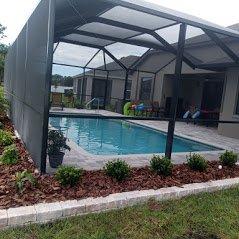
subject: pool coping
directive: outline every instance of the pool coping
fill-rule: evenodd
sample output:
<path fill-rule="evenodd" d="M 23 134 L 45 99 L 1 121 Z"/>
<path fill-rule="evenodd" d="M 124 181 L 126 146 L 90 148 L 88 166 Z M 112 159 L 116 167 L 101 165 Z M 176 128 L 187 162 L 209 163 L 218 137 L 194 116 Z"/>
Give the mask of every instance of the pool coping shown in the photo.
<path fill-rule="evenodd" d="M 162 188 L 154 190 L 152 189 L 148 190 L 124 192 L 120 193 L 111 194 L 105 197 L 91 198 L 93 197 L 77 200 L 71 200 L 48 203 L 41 203 L 29 206 L 25 206 L 0 210 L 0 228 L 3 229 L 14 227 L 23 226 L 31 224 L 39 224 L 51 222 L 53 221 L 70 217 L 102 212 L 113 210 L 145 203 L 152 199 L 158 201 L 179 199 L 191 195 L 195 195 L 207 192 L 213 192 L 230 188 L 237 187 L 239 184 L 239 177 L 235 178 L 231 178 L 220 180 L 198 183 L 186 184 L 179 187 L 175 186 L 171 187 Z"/>
<path fill-rule="evenodd" d="M 105 164 L 109 161 L 117 159 L 125 160 L 127 162 L 133 167 L 140 167 L 149 165 L 150 159 L 155 155 L 164 156 L 164 153 L 137 154 L 117 155 L 95 155 L 90 153 L 76 143 L 69 139 L 68 144 L 74 151 L 75 155 L 73 156 L 69 154 L 64 158 L 63 164 L 70 164 L 70 165 L 82 168 L 86 170 L 97 170 L 102 169 Z M 231 149 L 221 145 L 214 142 L 210 142 L 204 139 L 196 139 L 187 135 L 177 132 L 174 136 L 195 142 L 218 148 L 218 150 L 208 151 L 183 152 L 172 152 L 172 164 L 180 164 L 186 161 L 186 157 L 191 153 L 198 153 L 206 157 L 209 161 L 213 161 L 218 160 L 219 155 L 226 151 Z M 151 125 L 144 125 L 144 121 L 142 122 L 135 122 L 135 120 L 124 120 L 127 122 L 143 127 L 163 133 L 167 133 L 165 130 L 159 129 L 155 126 Z M 65 114 L 61 117 L 67 117 Z M 71 117 L 71 113 L 67 116 Z M 105 114 L 99 113 L 101 115 Z"/>
<path fill-rule="evenodd" d="M 72 113 L 56 111 L 57 112 L 52 111 L 52 113 L 56 113 L 58 118 L 59 116 L 66 117 L 77 117 L 80 115 L 90 115 L 88 116 L 94 115 L 109 116 L 109 114 L 115 117 L 119 116 L 118 117 L 122 116 L 121 114 L 113 112 L 107 111 L 108 114 L 105 113 L 105 111 L 100 111 L 97 113 L 76 113 Z M 174 134 L 179 137 L 204 144 L 215 147 L 220 149 L 225 150 L 230 149 L 227 147 L 225 147 L 225 145 L 218 144 L 213 142 L 211 142 L 205 139 L 196 139 L 191 136 L 186 135 L 178 132 L 175 132 Z M 149 126 L 144 124 L 145 120 L 140 121 L 136 119 L 134 120 L 124 120 L 124 121 L 133 123 L 134 124 L 149 128 L 155 130 L 162 132 L 167 134 L 167 131 L 162 129 L 159 129 L 155 126 L 151 125 Z M 145 119 L 147 120 L 146 121 L 151 121 L 149 120 Z M 56 116 L 51 116 L 54 117 Z"/>

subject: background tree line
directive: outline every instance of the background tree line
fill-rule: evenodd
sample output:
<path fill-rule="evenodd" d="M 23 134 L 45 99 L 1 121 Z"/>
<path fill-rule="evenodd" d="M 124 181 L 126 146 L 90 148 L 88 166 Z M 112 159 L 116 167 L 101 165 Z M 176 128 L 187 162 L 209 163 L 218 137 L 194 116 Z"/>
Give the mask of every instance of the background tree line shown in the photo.
<path fill-rule="evenodd" d="M 0 79 L 1 83 L 3 81 L 4 73 L 4 65 L 6 54 L 7 54 L 8 46 L 2 43 L 2 40 L 5 36 L 4 31 L 5 33 L 6 27 L 4 27 L 0 22 Z"/>
<path fill-rule="evenodd" d="M 54 87 L 61 86 L 72 87 L 73 85 L 73 78 L 70 76 L 63 76 L 58 74 L 54 74 L 52 77 L 52 85 L 56 86 Z"/>
<path fill-rule="evenodd" d="M 7 37 L 5 35 L 5 33 L 6 27 L 4 26 L 0 23 L 0 81 L 3 82 L 4 74 L 4 68 L 5 60 L 9 46 L 3 43 L 2 42 L 3 38 Z M 69 76 L 62 76 L 58 74 L 56 74 L 52 76 L 52 85 L 59 86 L 67 86 L 72 87 L 73 85 L 73 78 Z"/>

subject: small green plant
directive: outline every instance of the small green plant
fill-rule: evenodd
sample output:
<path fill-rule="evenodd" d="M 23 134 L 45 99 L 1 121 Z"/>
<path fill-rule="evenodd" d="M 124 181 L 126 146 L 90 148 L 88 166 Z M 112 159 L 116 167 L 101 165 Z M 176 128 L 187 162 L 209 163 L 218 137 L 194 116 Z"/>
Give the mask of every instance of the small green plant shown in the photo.
<path fill-rule="evenodd" d="M 106 105 L 105 109 L 108 111 L 115 112 L 115 106 L 111 104 L 107 104 L 109 105 Z"/>
<path fill-rule="evenodd" d="M 55 175 L 56 178 L 62 186 L 74 186 L 79 182 L 82 177 L 83 172 L 82 169 L 78 169 L 74 167 L 70 166 L 60 166 L 57 170 L 57 171 Z"/>
<path fill-rule="evenodd" d="M 187 163 L 190 168 L 195 171 L 199 171 L 202 172 L 206 170 L 208 165 L 207 166 L 207 162 L 205 158 L 199 154 L 189 154 L 191 155 L 187 156 Z"/>
<path fill-rule="evenodd" d="M 0 129 L 3 129 L 4 127 L 4 125 L 1 121 L 0 123 Z"/>
<path fill-rule="evenodd" d="M 31 173 L 26 170 L 25 170 L 21 172 L 17 172 L 15 178 L 15 182 L 17 190 L 21 193 L 23 192 L 25 187 L 26 187 L 26 184 L 30 184 L 31 186 L 35 186 L 36 184 L 36 179 L 34 177 L 32 173 Z"/>
<path fill-rule="evenodd" d="M 118 181 L 122 181 L 129 177 L 130 173 L 131 170 L 129 165 L 124 161 L 118 159 L 118 160 L 111 161 L 106 164 L 104 168 L 105 171 L 107 175 L 111 177 L 116 179 Z"/>
<path fill-rule="evenodd" d="M 5 148 L 1 157 L 0 160 L 1 163 L 7 165 L 12 165 L 17 163 L 18 159 L 18 151 L 15 145 L 10 145 L 12 146 L 9 146 Z"/>
<path fill-rule="evenodd" d="M 75 108 L 80 109 L 84 109 L 85 105 L 85 103 L 81 103 L 81 101 L 80 100 L 76 100 L 74 104 Z"/>
<path fill-rule="evenodd" d="M 65 150 L 70 150 L 70 148 L 66 143 L 67 139 L 66 138 L 62 132 L 58 130 L 49 130 L 48 139 L 48 155 L 56 155 Z"/>
<path fill-rule="evenodd" d="M 12 144 L 13 142 L 13 138 L 11 133 L 0 129 L 0 145 L 3 146 L 8 146 Z"/>
<path fill-rule="evenodd" d="M 6 100 L 4 96 L 4 92 L 3 87 L 0 87 L 0 115 L 1 117 L 5 115 L 7 110 L 9 109 L 9 104 L 8 100 Z"/>
<path fill-rule="evenodd" d="M 74 95 L 73 89 L 66 89 L 64 93 L 65 96 L 69 98 L 73 97 Z"/>
<path fill-rule="evenodd" d="M 164 176 L 168 176 L 172 174 L 172 172 L 173 166 L 171 160 L 166 157 L 162 157 L 155 155 L 154 155 L 150 162 L 150 166 L 152 170 L 156 172 L 156 173 L 160 175 L 160 174 Z"/>
<path fill-rule="evenodd" d="M 224 166 L 233 167 L 234 167 L 237 162 L 238 158 L 238 155 L 232 151 L 227 151 L 221 155 L 220 156 L 220 161 Z"/>

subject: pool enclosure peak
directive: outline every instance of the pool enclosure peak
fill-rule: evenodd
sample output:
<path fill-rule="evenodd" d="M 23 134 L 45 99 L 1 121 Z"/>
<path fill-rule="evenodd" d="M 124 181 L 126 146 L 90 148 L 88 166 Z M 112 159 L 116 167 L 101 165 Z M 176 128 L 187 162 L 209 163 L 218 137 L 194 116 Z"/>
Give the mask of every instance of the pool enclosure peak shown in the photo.
<path fill-rule="evenodd" d="M 55 31 L 57 37 L 63 36 L 67 33 L 69 33 L 78 27 L 94 22 L 96 23 L 104 18 L 107 25 L 107 20 L 111 20 L 119 23 L 119 27 L 120 29 L 120 23 L 137 26 L 135 29 L 140 30 L 144 29 L 156 31 L 157 29 L 169 27 L 174 24 L 185 23 L 191 26 L 213 31 L 215 33 L 223 34 L 234 37 L 239 37 L 239 32 L 218 25 L 194 16 L 177 11 L 144 1 L 138 0 L 129 0 L 127 1 L 117 0 L 56 0 L 56 8 Z M 87 31 L 93 28 L 91 24 L 89 27 L 85 26 L 83 30 Z M 106 34 L 114 36 L 114 32 Z M 70 30 L 67 32 L 64 30 Z"/>
<path fill-rule="evenodd" d="M 44 173 L 46 169 L 47 143 L 50 101 L 50 92 L 52 72 L 53 56 L 59 44 L 68 44 L 96 49 L 100 50 L 119 65 L 126 73 L 125 85 L 127 85 L 127 80 L 130 69 L 123 64 L 115 53 L 127 49 L 129 45 L 144 49 L 142 56 L 153 50 L 167 52 L 173 55 L 176 61 L 175 74 L 178 82 L 181 77 L 181 70 L 183 62 L 192 68 L 209 69 L 213 70 L 221 65 L 220 59 L 227 58 L 230 64 L 238 65 L 239 61 L 238 51 L 227 46 L 228 41 L 239 41 L 239 32 L 219 26 L 196 17 L 153 4 L 141 1 L 133 0 L 124 1 L 120 0 L 42 0 L 30 17 L 16 40 L 9 49 L 6 60 L 4 82 L 5 92 L 10 104 L 10 116 L 18 132 L 39 169 Z M 212 55 L 206 61 L 188 50 L 196 44 L 210 44 L 218 48 L 220 57 L 217 61 Z M 172 143 L 178 96 L 176 84 L 171 108 L 171 124 L 169 128 L 168 145 Z M 168 156 L 171 156 L 170 147 L 167 147 Z M 93 55 L 88 55 L 89 61 Z"/>
<path fill-rule="evenodd" d="M 65 43 L 103 50 L 114 61 L 120 60 L 120 57 L 115 56 L 117 49 L 132 46 L 138 46 L 138 52 L 144 53 L 148 50 L 152 50 L 168 52 L 175 56 L 178 41 L 178 37 L 181 23 L 187 25 L 185 48 L 186 49 L 183 55 L 183 60 L 190 68 L 206 69 L 210 69 L 210 63 L 217 62 L 220 68 L 220 61 L 209 55 L 205 61 L 199 54 L 191 53 L 189 48 L 197 44 L 212 44 L 222 59 L 229 56 L 228 62 L 233 64 L 238 61 L 239 56 L 235 50 L 224 46 L 224 42 L 218 47 L 218 41 L 234 41 L 239 42 L 239 32 L 204 20 L 200 18 L 173 10 L 154 4 L 142 1 L 132 0 L 125 1 L 119 0 L 90 0 L 86 1 L 80 0 L 57 0 L 55 10 L 54 43 Z M 215 70 L 215 64 L 211 64 L 211 70 Z M 121 67 L 125 70 L 127 69 L 121 63 Z M 93 55 L 89 55 L 89 60 Z"/>

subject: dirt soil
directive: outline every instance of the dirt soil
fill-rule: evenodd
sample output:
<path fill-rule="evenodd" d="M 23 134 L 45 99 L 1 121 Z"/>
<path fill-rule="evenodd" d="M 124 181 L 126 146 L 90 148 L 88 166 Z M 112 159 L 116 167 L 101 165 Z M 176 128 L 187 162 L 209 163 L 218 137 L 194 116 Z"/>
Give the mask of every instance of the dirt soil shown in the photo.
<path fill-rule="evenodd" d="M 15 142 L 19 151 L 19 162 L 13 166 L 0 165 L 0 209 L 34 204 L 42 202 L 48 202 L 61 201 L 73 199 L 80 199 L 90 197 L 106 196 L 113 193 L 123 192 L 136 190 L 157 189 L 164 187 L 176 186 L 180 186 L 184 184 L 193 183 L 206 182 L 212 180 L 217 180 L 221 179 L 239 177 L 239 165 L 232 168 L 223 167 L 223 169 L 218 169 L 219 162 L 209 162 L 207 170 L 204 172 L 197 172 L 193 171 L 185 164 L 174 166 L 172 176 L 164 177 L 158 175 L 151 171 L 149 167 L 139 168 L 133 168 L 130 177 L 121 183 L 117 182 L 106 175 L 103 170 L 95 171 L 84 171 L 82 179 L 76 186 L 72 188 L 59 186 L 60 185 L 54 177 L 54 175 L 41 175 L 35 167 L 31 158 L 25 148 L 23 144 L 19 139 L 15 139 Z M 37 185 L 34 187 L 27 183 L 23 192 L 19 193 L 16 188 L 15 183 L 15 174 L 24 170 L 27 170 L 33 173 L 37 181 Z M 0 120 L 4 123 L 5 128 L 13 132 L 14 130 L 9 119 Z"/>

